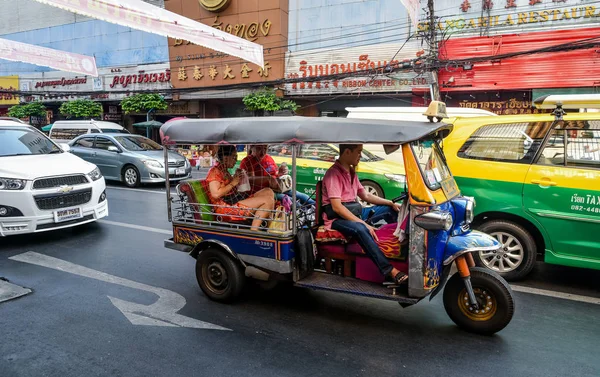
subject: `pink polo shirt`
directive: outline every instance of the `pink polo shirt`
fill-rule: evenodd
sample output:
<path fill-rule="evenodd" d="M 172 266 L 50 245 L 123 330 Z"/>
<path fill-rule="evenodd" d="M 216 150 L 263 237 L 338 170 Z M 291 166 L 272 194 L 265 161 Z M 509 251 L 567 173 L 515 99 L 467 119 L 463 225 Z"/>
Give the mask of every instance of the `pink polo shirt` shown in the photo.
<path fill-rule="evenodd" d="M 351 202 L 356 201 L 357 196 L 364 188 L 361 183 L 360 183 L 356 174 L 351 178 L 350 172 L 343 167 L 337 160 L 333 166 L 329 168 L 324 177 L 322 182 L 322 206 L 331 204 L 330 199 L 340 198 L 342 202 Z M 323 218 L 326 229 L 331 229 L 331 223 L 334 221 L 328 219 L 325 213 L 323 213 Z"/>

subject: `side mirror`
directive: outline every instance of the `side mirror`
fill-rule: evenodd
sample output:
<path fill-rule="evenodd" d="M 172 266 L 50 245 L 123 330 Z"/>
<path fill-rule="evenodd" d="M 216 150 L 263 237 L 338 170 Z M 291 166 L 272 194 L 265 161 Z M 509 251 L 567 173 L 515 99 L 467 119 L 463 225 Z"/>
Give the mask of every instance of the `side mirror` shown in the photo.
<path fill-rule="evenodd" d="M 121 153 L 120 152 L 120 150 L 115 146 L 109 146 L 107 150 L 111 152 Z"/>
<path fill-rule="evenodd" d="M 60 145 L 59 143 L 60 148 L 65 152 L 70 152 L 71 150 L 70 146 L 69 145 L 65 143 L 61 143 Z"/>

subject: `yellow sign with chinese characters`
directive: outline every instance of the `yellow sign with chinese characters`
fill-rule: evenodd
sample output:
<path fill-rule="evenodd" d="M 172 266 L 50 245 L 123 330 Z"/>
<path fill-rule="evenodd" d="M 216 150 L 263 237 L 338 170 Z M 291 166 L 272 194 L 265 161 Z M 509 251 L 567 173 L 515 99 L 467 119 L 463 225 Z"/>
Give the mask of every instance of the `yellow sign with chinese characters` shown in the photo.
<path fill-rule="evenodd" d="M 13 93 L 19 90 L 19 76 L 14 75 L 12 76 L 0 76 L 0 105 L 14 105 L 19 104 L 19 96 Z"/>

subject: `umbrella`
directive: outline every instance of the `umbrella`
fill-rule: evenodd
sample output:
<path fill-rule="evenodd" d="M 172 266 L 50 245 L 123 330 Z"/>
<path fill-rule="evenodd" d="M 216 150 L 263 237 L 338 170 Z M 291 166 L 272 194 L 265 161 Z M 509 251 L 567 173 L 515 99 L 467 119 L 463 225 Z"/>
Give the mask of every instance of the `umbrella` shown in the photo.
<path fill-rule="evenodd" d="M 151 121 L 147 121 L 133 124 L 133 127 L 144 128 L 159 128 L 161 127 L 163 123 L 155 120 L 149 120 Z"/>
<path fill-rule="evenodd" d="M 150 138 L 150 130 L 153 128 L 159 128 L 161 127 L 163 123 L 155 120 L 151 120 L 147 121 L 133 124 L 133 127 L 142 128 L 146 128 L 146 137 Z"/>
<path fill-rule="evenodd" d="M 42 131 L 48 131 L 48 133 L 51 129 L 53 125 L 54 124 L 50 124 L 48 125 L 47 125 L 41 128 Z"/>

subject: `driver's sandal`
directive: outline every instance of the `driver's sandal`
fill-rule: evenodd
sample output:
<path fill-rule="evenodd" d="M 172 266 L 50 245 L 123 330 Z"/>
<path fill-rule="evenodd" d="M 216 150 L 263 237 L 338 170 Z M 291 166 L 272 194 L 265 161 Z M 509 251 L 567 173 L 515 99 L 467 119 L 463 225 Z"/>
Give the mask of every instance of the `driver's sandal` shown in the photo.
<path fill-rule="evenodd" d="M 393 277 L 388 276 L 387 278 L 390 280 L 387 281 L 383 284 L 389 286 L 393 285 L 397 286 L 406 283 L 408 279 L 408 275 L 400 271 Z"/>

